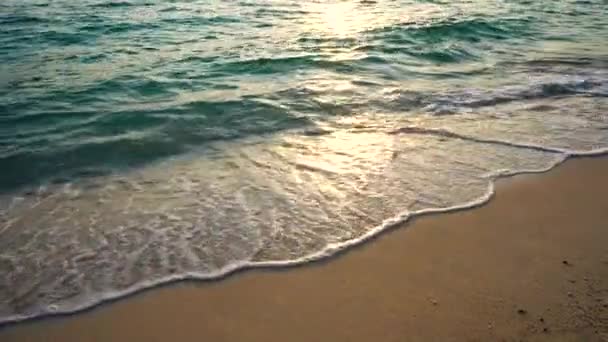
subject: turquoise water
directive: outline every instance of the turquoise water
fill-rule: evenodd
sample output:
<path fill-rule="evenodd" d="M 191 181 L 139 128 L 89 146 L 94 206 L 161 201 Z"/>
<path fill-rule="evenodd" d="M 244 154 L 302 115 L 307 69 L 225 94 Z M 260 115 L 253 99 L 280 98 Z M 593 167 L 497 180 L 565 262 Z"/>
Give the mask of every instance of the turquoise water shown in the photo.
<path fill-rule="evenodd" d="M 490 198 L 496 176 L 547 170 L 571 155 L 602 153 L 608 146 L 608 4 L 604 0 L 581 1 L 329 1 L 211 1 L 3 0 L 0 11 L 0 321 L 11 321 L 80 309 L 172 280 L 213 278 L 246 267 L 287 265 L 317 259 L 359 242 L 417 214 L 477 205 Z"/>

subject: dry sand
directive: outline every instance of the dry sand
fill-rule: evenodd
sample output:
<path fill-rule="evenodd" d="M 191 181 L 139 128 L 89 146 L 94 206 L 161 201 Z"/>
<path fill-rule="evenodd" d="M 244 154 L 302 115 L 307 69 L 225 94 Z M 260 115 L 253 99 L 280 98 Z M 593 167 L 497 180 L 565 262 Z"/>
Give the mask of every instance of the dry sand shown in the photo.
<path fill-rule="evenodd" d="M 0 341 L 383 341 L 608 341 L 608 158 L 582 158 L 569 161 L 547 174 L 519 176 L 499 182 L 497 195 L 489 204 L 477 209 L 419 218 L 372 241 L 330 260 L 292 269 L 246 271 L 216 282 L 179 284 L 149 291 L 81 314 L 14 325 L 0 329 Z"/>

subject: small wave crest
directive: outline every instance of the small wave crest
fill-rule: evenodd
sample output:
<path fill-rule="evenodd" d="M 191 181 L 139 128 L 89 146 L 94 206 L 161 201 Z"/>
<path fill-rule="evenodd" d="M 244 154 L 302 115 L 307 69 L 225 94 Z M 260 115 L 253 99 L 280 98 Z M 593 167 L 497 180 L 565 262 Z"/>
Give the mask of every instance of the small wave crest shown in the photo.
<path fill-rule="evenodd" d="M 529 84 L 521 85 L 505 86 L 500 88 L 488 90 L 484 89 L 467 89 L 463 91 L 454 91 L 445 93 L 427 92 L 422 92 L 410 90 L 394 90 L 387 96 L 393 100 L 383 105 L 388 108 L 421 108 L 431 113 L 440 115 L 449 114 L 455 114 L 483 107 L 491 107 L 505 103 L 583 95 L 602 97 L 608 96 L 608 78 L 603 75 L 588 75 L 586 76 L 559 76 L 547 80 L 545 76 L 537 80 L 530 80 Z"/>

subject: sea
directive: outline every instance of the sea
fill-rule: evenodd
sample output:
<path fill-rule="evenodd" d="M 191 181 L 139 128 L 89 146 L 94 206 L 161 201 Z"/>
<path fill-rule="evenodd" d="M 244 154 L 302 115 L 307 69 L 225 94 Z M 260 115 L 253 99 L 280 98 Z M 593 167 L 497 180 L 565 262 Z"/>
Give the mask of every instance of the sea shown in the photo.
<path fill-rule="evenodd" d="M 569 158 L 608 152 L 608 2 L 604 0 L 359 0 L 1 0 L 0 5 L 0 324 L 75 312 L 149 288 L 179 281 L 217 279 L 242 269 L 284 267 L 327 258 L 393 227 L 404 229 L 413 217 L 480 206 L 493 196 L 495 179 L 516 174 L 547 171 Z"/>

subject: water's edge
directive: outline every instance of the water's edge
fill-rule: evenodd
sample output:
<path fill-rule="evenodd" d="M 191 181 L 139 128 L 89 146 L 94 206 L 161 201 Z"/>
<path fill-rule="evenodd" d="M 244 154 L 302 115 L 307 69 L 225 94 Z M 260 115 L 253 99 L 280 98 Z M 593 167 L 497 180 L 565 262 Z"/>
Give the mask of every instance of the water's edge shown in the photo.
<path fill-rule="evenodd" d="M 438 208 L 431 208 L 410 212 L 404 212 L 385 220 L 360 237 L 341 243 L 330 244 L 325 249 L 294 260 L 251 262 L 234 263 L 215 272 L 201 274 L 193 272 L 163 278 L 158 280 L 140 283 L 121 291 L 108 292 L 96 297 L 91 297 L 89 302 L 70 310 L 58 310 L 54 312 L 28 315 L 14 315 L 0 322 L 0 329 L 6 329 L 17 324 L 66 317 L 96 309 L 103 305 L 110 304 L 156 288 L 174 285 L 179 282 L 217 282 L 244 271 L 259 269 L 280 270 L 306 266 L 311 263 L 328 262 L 360 245 L 376 238 L 397 228 L 403 228 L 417 218 L 434 214 L 448 213 L 478 208 L 486 204 L 495 196 L 496 182 L 513 177 L 528 174 L 542 174 L 552 170 L 569 160 L 574 160 L 580 158 L 596 158 L 608 156 L 608 148 L 601 148 L 588 151 L 574 151 L 564 152 L 550 165 L 544 168 L 536 169 L 506 170 L 499 170 L 487 176 L 488 184 L 486 192 L 481 196 L 474 200 L 450 207 Z"/>

